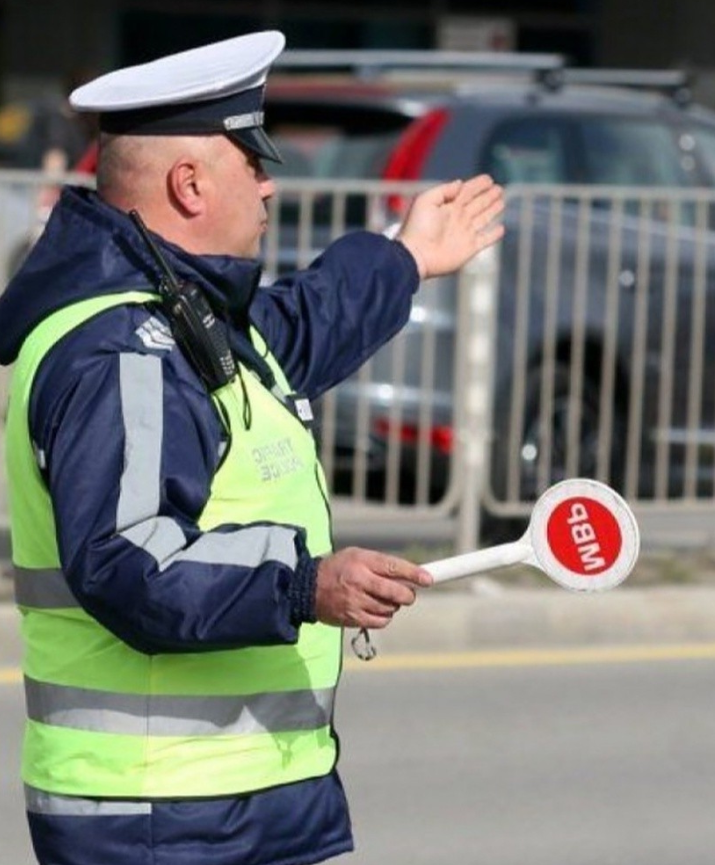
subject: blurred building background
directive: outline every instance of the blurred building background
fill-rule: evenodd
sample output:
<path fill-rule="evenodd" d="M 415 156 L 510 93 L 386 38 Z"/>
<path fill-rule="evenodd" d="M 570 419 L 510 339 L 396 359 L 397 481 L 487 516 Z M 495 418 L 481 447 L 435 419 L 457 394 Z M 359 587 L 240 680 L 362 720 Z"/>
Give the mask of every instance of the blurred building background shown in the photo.
<path fill-rule="evenodd" d="M 715 53 L 712 48 L 712 34 L 715 30 L 715 4 L 710 0 L 609 0 L 395 0 L 337 5 L 333 0 L 305 2 L 298 0 L 35 0 L 0 0 L 0 97 L 7 99 L 63 90 L 75 76 L 142 61 L 167 53 L 254 29 L 279 28 L 286 33 L 290 47 L 375 48 L 441 48 L 562 52 L 578 66 L 634 68 L 682 68 L 696 72 L 695 98 L 715 106 Z"/>

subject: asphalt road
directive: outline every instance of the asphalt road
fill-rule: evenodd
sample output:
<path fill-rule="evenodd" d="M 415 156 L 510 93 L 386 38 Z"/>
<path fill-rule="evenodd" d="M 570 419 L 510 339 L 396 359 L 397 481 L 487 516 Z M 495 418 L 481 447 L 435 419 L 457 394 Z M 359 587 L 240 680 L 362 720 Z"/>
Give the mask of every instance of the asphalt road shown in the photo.
<path fill-rule="evenodd" d="M 19 680 L 12 669 L 0 669 L 0 754 L 2 767 L 0 771 L 0 864 L 5 865 L 30 865 L 35 862 L 30 853 L 29 844 L 21 798 L 21 789 L 19 779 L 19 747 L 24 709 L 22 690 Z"/>
<path fill-rule="evenodd" d="M 711 865 L 715 852 L 715 663 L 711 645 L 701 658 L 678 659 L 675 646 L 649 660 L 635 662 L 615 650 L 600 661 L 571 647 L 525 659 L 481 652 L 457 655 L 396 656 L 368 665 L 348 662 L 338 706 L 344 780 L 351 800 L 358 852 L 335 861 L 345 865 L 625 865 Z M 4 672 L 0 684 L 0 736 L 3 744 L 0 783 L 0 861 L 5 865 L 31 865 L 16 773 L 23 695 L 12 674 Z"/>
<path fill-rule="evenodd" d="M 352 802 L 359 853 L 342 861 L 356 865 L 482 865 L 711 865 L 715 855 L 715 728 L 715 664 L 713 660 L 629 662 L 615 653 L 609 663 L 582 664 L 566 649 L 541 666 L 481 666 L 422 670 L 348 673 L 338 711 L 343 733 L 344 774 Z M 473 653 L 475 664 L 484 662 L 484 653 Z"/>

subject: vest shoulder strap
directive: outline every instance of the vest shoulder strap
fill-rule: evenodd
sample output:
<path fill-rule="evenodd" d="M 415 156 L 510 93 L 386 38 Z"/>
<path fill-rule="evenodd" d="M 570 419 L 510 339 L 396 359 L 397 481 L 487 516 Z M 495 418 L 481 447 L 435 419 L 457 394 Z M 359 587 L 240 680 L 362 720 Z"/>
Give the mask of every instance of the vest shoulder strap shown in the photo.
<path fill-rule="evenodd" d="M 63 308 L 53 313 L 36 326 L 24 342 L 17 361 L 16 374 L 29 373 L 28 378 L 34 377 L 34 372 L 47 351 L 62 338 L 84 322 L 107 309 L 126 304 L 141 304 L 161 300 L 158 294 L 130 290 L 87 299 Z"/>

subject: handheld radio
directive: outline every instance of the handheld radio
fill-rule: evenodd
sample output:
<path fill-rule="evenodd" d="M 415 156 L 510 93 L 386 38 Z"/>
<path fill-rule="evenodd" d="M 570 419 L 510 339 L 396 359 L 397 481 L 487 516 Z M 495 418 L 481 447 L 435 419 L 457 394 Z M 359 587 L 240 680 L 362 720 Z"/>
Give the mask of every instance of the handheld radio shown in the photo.
<path fill-rule="evenodd" d="M 159 292 L 174 335 L 180 348 L 185 351 L 208 390 L 212 392 L 227 384 L 235 377 L 237 370 L 236 363 L 229 345 L 225 325 L 214 313 L 199 286 L 191 282 L 178 279 L 168 264 L 161 251 L 149 233 L 138 212 L 132 209 L 129 214 L 160 271 Z"/>

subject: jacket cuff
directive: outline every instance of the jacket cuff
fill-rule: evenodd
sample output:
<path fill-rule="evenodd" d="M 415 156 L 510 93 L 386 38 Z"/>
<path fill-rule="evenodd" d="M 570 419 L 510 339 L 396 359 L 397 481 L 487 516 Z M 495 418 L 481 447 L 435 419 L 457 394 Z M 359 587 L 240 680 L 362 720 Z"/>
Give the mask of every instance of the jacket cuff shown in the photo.
<path fill-rule="evenodd" d="M 316 585 L 318 564 L 320 559 L 305 557 L 299 561 L 289 587 L 290 623 L 296 627 L 305 622 L 312 623 L 317 622 L 316 605 Z"/>
<path fill-rule="evenodd" d="M 393 248 L 397 250 L 399 255 L 403 261 L 410 269 L 413 273 L 413 278 L 414 282 L 413 293 L 417 291 L 421 283 L 421 278 L 418 265 L 414 256 L 399 238 L 392 239 Z"/>

